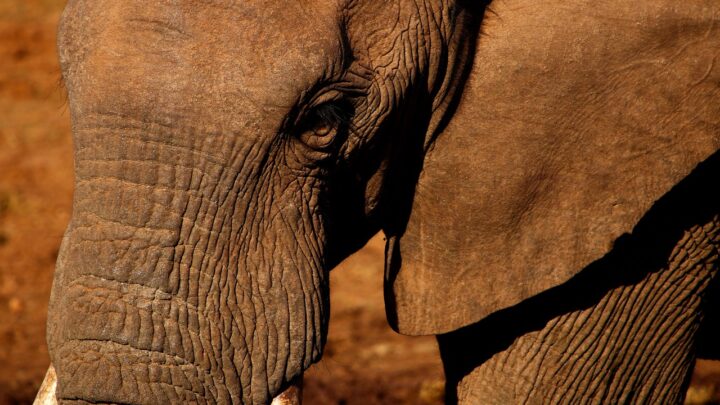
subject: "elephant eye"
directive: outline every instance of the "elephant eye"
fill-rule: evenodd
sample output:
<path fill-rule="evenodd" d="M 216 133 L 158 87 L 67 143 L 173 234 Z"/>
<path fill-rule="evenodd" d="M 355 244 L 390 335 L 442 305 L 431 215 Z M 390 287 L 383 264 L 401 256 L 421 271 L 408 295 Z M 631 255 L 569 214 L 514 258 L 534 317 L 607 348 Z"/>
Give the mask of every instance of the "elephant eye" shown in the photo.
<path fill-rule="evenodd" d="M 339 133 L 347 129 L 350 121 L 350 109 L 345 105 L 335 102 L 329 102 L 313 108 L 303 120 L 300 133 L 300 140 L 312 149 L 320 151 L 327 151 L 335 144 Z"/>

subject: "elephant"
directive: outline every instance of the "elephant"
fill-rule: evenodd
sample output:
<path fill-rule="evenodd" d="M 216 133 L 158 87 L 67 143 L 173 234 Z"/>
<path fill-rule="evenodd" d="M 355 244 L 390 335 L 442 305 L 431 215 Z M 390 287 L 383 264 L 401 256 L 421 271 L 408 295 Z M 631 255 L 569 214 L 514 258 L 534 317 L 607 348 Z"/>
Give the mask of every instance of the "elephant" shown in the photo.
<path fill-rule="evenodd" d="M 604 0 L 382 0 L 285 1 L 249 0 L 69 0 L 58 28 L 58 51 L 71 114 L 75 165 L 73 213 L 59 251 L 48 313 L 47 340 L 60 403 L 267 403 L 301 379 L 304 371 L 320 359 L 328 330 L 330 270 L 381 230 L 386 236 L 384 290 L 388 323 L 400 334 L 436 335 L 445 372 L 447 403 L 681 403 L 696 357 L 718 358 L 716 325 L 720 197 L 715 185 L 720 171 L 720 3 L 714 0 Z"/>

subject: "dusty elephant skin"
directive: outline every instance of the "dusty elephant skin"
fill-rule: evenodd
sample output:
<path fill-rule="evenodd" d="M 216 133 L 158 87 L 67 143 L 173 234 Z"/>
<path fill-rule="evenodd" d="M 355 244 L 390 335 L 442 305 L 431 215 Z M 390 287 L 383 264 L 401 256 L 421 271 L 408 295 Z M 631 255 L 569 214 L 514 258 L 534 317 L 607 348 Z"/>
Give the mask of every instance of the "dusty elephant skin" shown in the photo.
<path fill-rule="evenodd" d="M 390 325 L 405 334 L 438 334 L 448 380 L 448 403 L 680 401 L 696 354 L 712 355 L 713 327 L 701 323 L 716 316 L 710 307 L 716 263 L 718 198 L 714 193 L 720 125 L 719 6 L 715 0 L 622 2 L 504 0 L 490 4 L 472 0 L 353 0 L 288 2 L 217 0 L 69 0 L 59 29 L 59 52 L 72 115 L 76 172 L 74 208 L 58 259 L 48 319 L 48 345 L 58 381 L 56 396 L 62 403 L 268 403 L 320 358 L 327 331 L 329 270 L 382 229 L 388 237 L 385 294 Z"/>
<path fill-rule="evenodd" d="M 714 155 L 653 206 L 636 227 L 632 234 L 619 239 L 610 253 L 589 266 L 568 282 L 531 298 L 516 306 L 497 312 L 479 322 L 437 337 L 446 371 L 449 402 L 474 403 L 574 403 L 590 401 L 605 403 L 682 403 L 696 355 L 717 358 L 717 304 L 719 284 L 716 279 L 720 241 L 720 192 L 707 186 L 720 176 L 720 156 Z M 507 379 L 508 373 L 515 373 L 522 378 Z"/>
<path fill-rule="evenodd" d="M 457 88 L 448 86 L 466 64 L 455 64 L 467 38 L 460 35 L 473 20 L 468 11 L 448 2 L 368 4 L 361 2 L 178 1 L 70 0 L 59 29 L 59 52 L 72 113 L 76 174 L 73 216 L 60 251 L 50 304 L 48 342 L 58 379 L 57 398 L 69 402 L 164 403 L 184 401 L 231 403 L 266 403 L 321 356 L 328 320 L 328 270 L 379 231 L 378 211 L 383 161 L 402 112 L 410 115 L 409 98 L 427 112 L 434 106 L 440 113 Z"/>

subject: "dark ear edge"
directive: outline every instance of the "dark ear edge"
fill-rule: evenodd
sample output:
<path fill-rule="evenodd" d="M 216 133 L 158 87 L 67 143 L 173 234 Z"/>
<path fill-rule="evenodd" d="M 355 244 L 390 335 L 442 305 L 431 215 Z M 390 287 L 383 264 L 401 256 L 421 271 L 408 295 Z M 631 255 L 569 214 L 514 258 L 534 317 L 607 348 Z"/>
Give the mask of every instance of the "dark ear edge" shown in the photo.
<path fill-rule="evenodd" d="M 408 114 L 395 132 L 400 135 L 399 141 L 392 145 L 389 159 L 391 163 L 386 170 L 380 204 L 383 208 L 381 217 L 382 229 L 386 237 L 385 260 L 385 288 L 386 314 L 389 324 L 395 328 L 397 321 L 394 311 L 388 309 L 395 307 L 394 296 L 389 289 L 401 263 L 399 252 L 395 247 L 404 233 L 410 217 L 416 185 L 423 168 L 424 159 L 438 135 L 444 131 L 458 107 L 462 98 L 464 86 L 472 70 L 481 25 L 485 10 L 492 0 L 459 0 L 450 44 L 444 55 L 443 71 L 444 77 L 431 93 L 408 98 L 413 100 L 409 109 L 412 113 Z M 427 117 L 425 121 L 417 117 Z"/>

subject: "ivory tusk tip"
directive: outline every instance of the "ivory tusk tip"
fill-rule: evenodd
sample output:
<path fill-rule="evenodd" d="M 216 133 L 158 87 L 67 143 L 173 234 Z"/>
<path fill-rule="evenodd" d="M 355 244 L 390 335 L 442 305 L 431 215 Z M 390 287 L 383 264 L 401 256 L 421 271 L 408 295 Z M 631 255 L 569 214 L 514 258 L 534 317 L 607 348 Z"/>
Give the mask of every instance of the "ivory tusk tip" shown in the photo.
<path fill-rule="evenodd" d="M 283 392 L 279 395 L 273 399 L 271 405 L 302 405 L 302 393 L 303 385 L 302 376 L 300 376 Z"/>
<path fill-rule="evenodd" d="M 50 365 L 36 397 L 32 405 L 57 405 L 56 395 L 55 397 L 57 382 L 57 377 L 53 366 Z"/>

